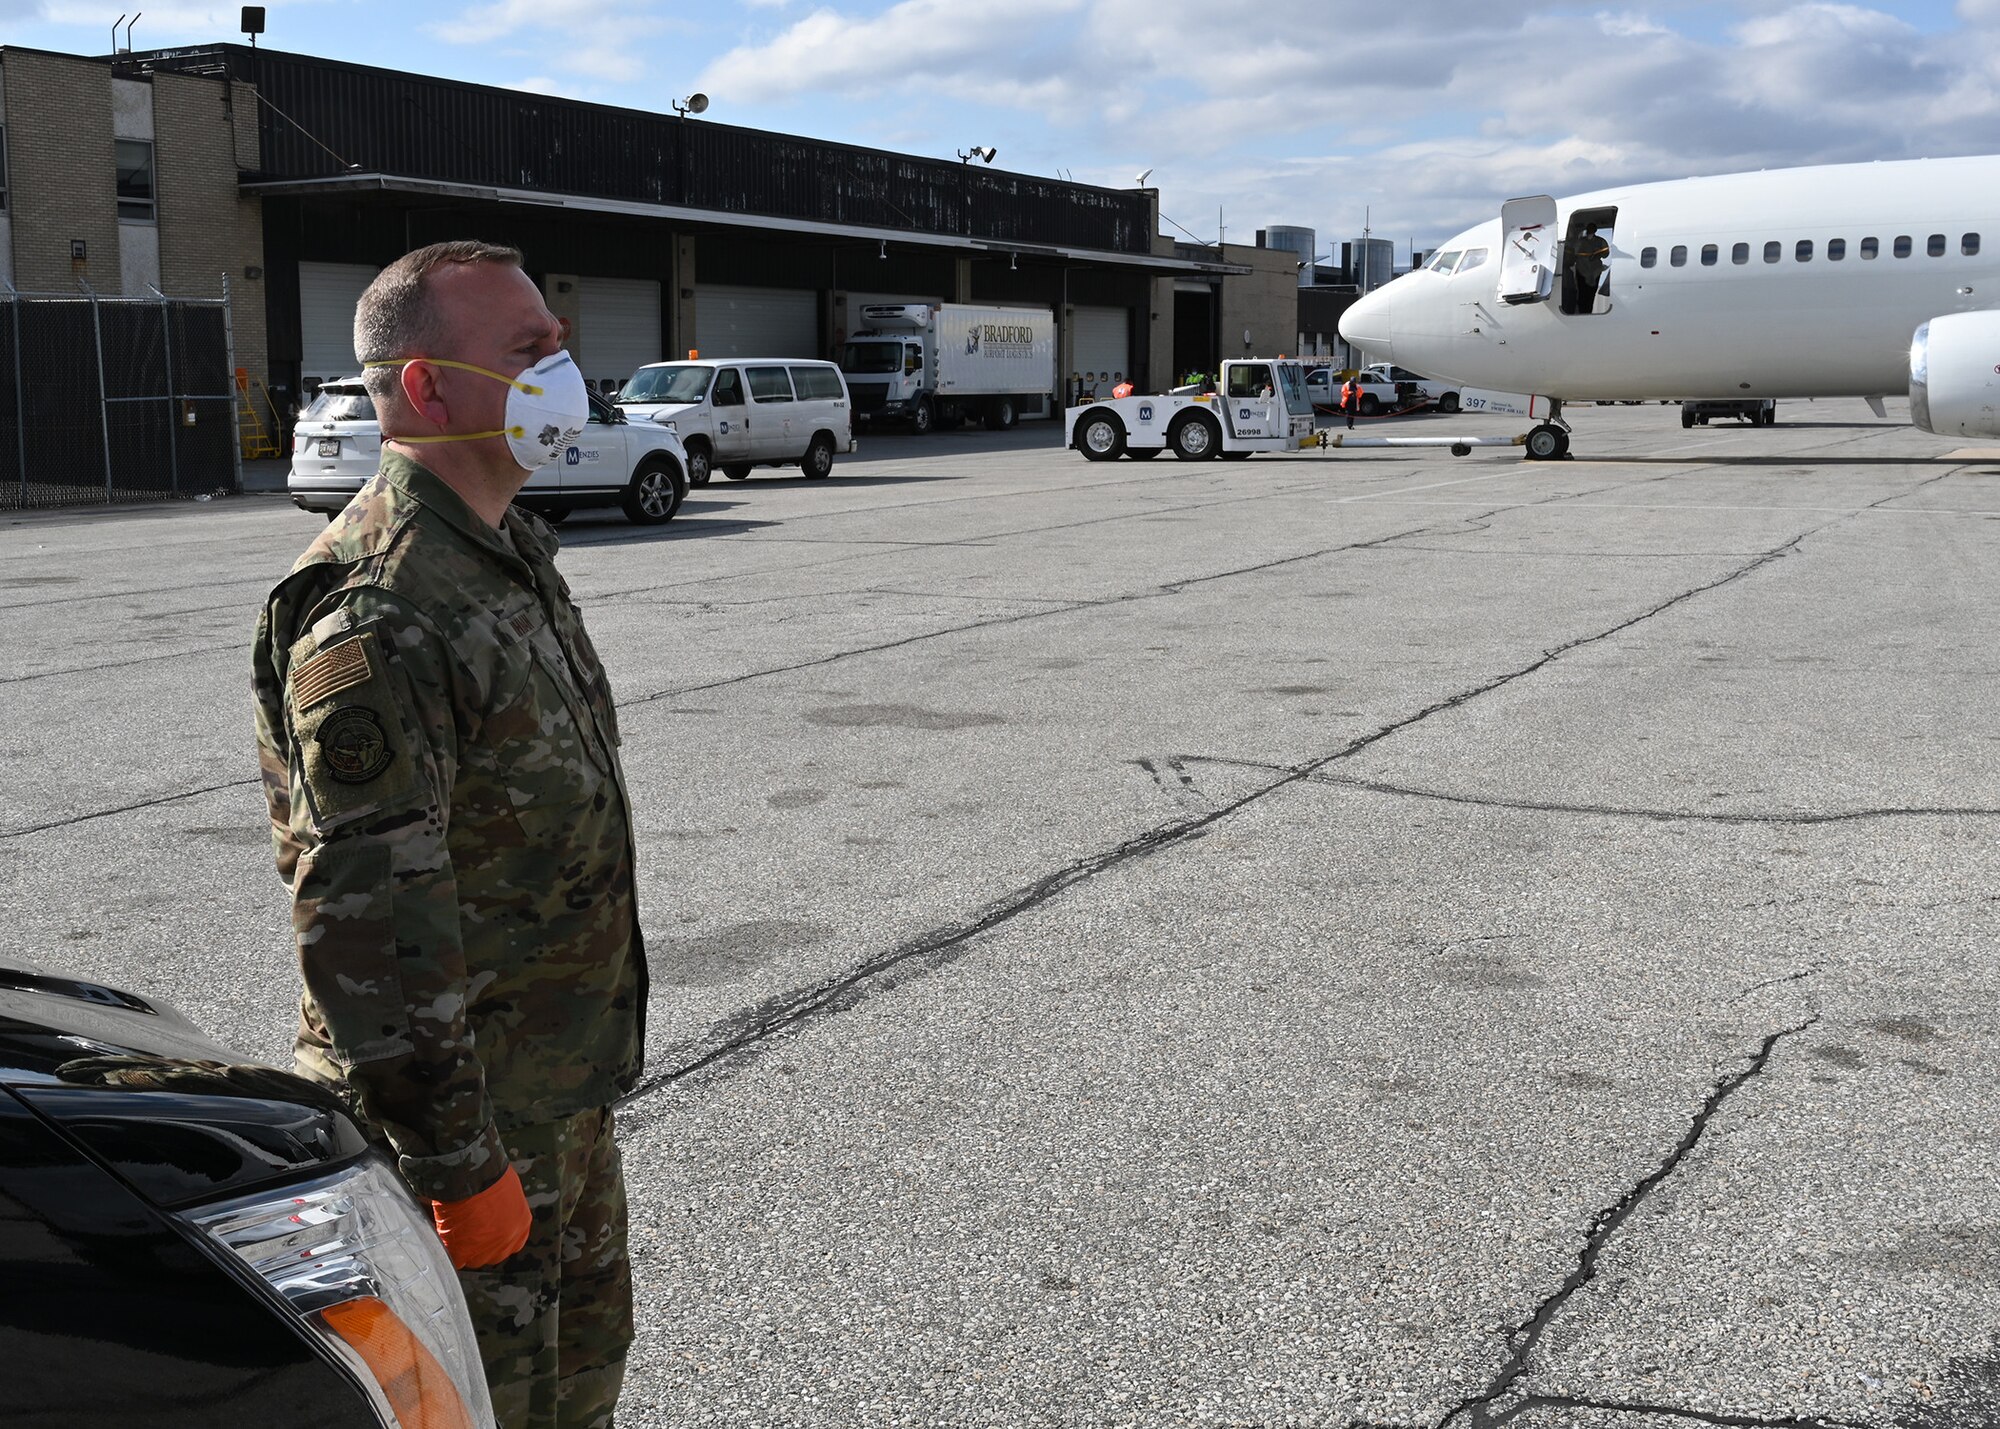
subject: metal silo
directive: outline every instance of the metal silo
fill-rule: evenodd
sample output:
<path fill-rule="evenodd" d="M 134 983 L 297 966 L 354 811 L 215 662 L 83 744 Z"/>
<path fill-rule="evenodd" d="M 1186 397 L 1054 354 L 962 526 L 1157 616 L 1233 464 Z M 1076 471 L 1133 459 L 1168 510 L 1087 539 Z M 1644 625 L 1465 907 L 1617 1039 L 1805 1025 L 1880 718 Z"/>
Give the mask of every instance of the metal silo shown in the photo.
<path fill-rule="evenodd" d="M 1316 251 L 1316 231 L 1310 228 L 1278 225 L 1267 228 L 1267 246 L 1272 249 L 1287 250 L 1295 254 L 1301 265 L 1298 276 L 1299 286 L 1310 286 L 1313 274 L 1313 261 Z"/>
<path fill-rule="evenodd" d="M 1356 240 L 1352 248 L 1354 272 L 1354 280 L 1361 291 L 1365 293 L 1386 283 L 1394 276 L 1394 242 L 1389 239 L 1376 239 L 1371 237 Z"/>

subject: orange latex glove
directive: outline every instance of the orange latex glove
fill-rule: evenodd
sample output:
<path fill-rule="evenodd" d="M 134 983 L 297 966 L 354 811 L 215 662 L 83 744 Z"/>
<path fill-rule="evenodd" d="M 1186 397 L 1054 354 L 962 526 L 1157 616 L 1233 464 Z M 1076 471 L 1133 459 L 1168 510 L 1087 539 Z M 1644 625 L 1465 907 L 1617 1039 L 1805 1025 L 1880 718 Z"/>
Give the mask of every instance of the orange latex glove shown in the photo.
<path fill-rule="evenodd" d="M 519 1176 L 510 1164 L 494 1184 L 469 1198 L 431 1202 L 437 1231 L 455 1268 L 466 1269 L 496 1265 L 520 1251 L 529 1239 L 532 1217 Z"/>

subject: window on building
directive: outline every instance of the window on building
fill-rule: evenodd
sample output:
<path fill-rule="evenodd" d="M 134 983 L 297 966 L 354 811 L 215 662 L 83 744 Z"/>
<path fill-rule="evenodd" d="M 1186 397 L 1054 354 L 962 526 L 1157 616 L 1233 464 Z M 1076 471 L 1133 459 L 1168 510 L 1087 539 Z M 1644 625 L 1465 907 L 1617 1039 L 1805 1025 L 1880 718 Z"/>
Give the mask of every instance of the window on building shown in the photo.
<path fill-rule="evenodd" d="M 1814 245 L 1812 240 L 1799 240 L 1796 245 L 1795 253 L 1796 261 L 1803 262 L 1811 262 L 1814 255 Z"/>
<path fill-rule="evenodd" d="M 1686 245 L 1675 245 L 1670 252 L 1670 265 L 1676 267 L 1686 266 L 1688 251 Z"/>
<path fill-rule="evenodd" d="M 1765 243 L 1763 253 L 1763 261 L 1770 265 L 1780 262 L 1782 255 L 1782 244 L 1778 241 L 1774 240 Z"/>
<path fill-rule="evenodd" d="M 1743 265 L 1749 263 L 1750 249 L 1748 242 L 1736 242 L 1732 248 L 1732 264 Z"/>
<path fill-rule="evenodd" d="M 1711 243 L 1703 245 L 1701 252 L 1701 262 L 1703 266 L 1715 266 L 1719 257 L 1719 250 L 1716 244 Z"/>
<path fill-rule="evenodd" d="M 1906 234 L 1895 237 L 1893 244 L 1893 253 L 1896 258 L 1906 258 L 1912 255 L 1912 238 Z"/>
<path fill-rule="evenodd" d="M 1658 257 L 1658 249 L 1652 245 L 1642 248 L 1640 255 L 1640 267 L 1645 268 L 1652 268 L 1656 266 Z"/>
<path fill-rule="evenodd" d="M 1846 255 L 1847 247 L 1845 239 L 1837 238 L 1828 240 L 1826 248 L 1826 257 L 1828 261 L 1843 261 Z"/>
<path fill-rule="evenodd" d="M 1927 242 L 1927 254 L 1931 257 L 1939 257 L 1945 254 L 1947 245 L 1945 234 L 1937 233 L 1929 236 Z"/>
<path fill-rule="evenodd" d="M 1980 236 L 1976 231 L 1962 234 L 1960 251 L 1963 256 L 1976 256 L 1980 250 Z M 0 169 L 0 189 L 4 189 L 4 171 Z"/>
<path fill-rule="evenodd" d="M 1870 236 L 1862 239 L 1859 245 L 1859 257 L 1864 260 L 1872 260 L 1878 257 L 1879 251 L 1879 241 L 1876 237 Z"/>
<path fill-rule="evenodd" d="M 117 173 L 116 178 L 117 214 L 120 219 L 151 221 L 155 220 L 153 158 L 153 144 L 149 141 L 117 140 L 115 144 Z"/>

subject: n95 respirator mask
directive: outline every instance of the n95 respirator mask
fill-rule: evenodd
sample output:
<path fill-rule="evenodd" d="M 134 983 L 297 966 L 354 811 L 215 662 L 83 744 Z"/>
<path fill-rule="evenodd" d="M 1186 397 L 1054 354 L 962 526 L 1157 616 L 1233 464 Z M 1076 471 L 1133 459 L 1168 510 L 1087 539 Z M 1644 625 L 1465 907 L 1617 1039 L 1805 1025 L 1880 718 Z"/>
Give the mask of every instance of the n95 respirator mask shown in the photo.
<path fill-rule="evenodd" d="M 503 428 L 491 431 L 423 436 L 386 436 L 386 440 L 421 444 L 505 438 L 514 461 L 531 474 L 554 459 L 566 447 L 580 440 L 590 411 L 586 384 L 572 357 L 565 349 L 543 359 L 513 378 L 474 364 L 448 359 L 413 357 L 366 362 L 363 367 L 401 367 L 415 360 L 471 372 L 508 384 Z"/>

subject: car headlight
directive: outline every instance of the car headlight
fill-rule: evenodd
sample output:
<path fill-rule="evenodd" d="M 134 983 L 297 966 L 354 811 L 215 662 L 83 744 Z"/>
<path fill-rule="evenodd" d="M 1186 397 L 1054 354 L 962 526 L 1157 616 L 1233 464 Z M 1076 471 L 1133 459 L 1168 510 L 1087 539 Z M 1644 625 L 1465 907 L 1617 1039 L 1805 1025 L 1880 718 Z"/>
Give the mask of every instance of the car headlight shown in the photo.
<path fill-rule="evenodd" d="M 352 1371 L 384 1423 L 404 1429 L 490 1429 L 494 1415 L 477 1344 L 453 1271 L 430 1218 L 385 1163 L 373 1158 L 312 1181 L 205 1206 L 184 1213 L 213 1246 L 239 1259 L 295 1315 L 306 1331 Z"/>

